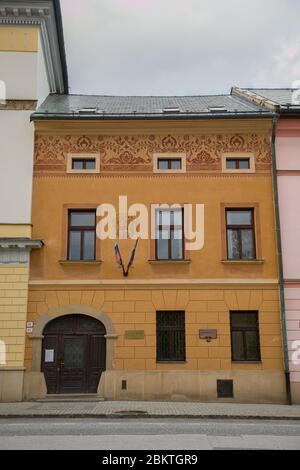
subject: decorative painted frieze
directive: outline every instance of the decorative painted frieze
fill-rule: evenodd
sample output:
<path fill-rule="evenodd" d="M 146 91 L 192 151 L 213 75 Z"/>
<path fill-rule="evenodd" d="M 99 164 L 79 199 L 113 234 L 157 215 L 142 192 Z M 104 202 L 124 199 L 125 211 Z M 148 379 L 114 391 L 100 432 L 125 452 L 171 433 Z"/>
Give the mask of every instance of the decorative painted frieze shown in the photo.
<path fill-rule="evenodd" d="M 267 135 L 253 134 L 224 134 L 220 135 L 140 135 L 120 136 L 84 135 L 80 136 L 72 135 L 37 135 L 35 145 L 35 173 L 46 172 L 62 174 L 66 172 L 67 154 L 72 153 L 101 153 L 101 172 L 128 171 L 152 172 L 153 168 L 152 161 L 154 153 L 185 153 L 187 158 L 187 171 L 203 171 L 201 170 L 220 172 L 222 167 L 222 155 L 228 152 L 251 153 L 255 154 L 256 170 L 263 170 L 270 169 L 271 162 L 270 143 Z"/>

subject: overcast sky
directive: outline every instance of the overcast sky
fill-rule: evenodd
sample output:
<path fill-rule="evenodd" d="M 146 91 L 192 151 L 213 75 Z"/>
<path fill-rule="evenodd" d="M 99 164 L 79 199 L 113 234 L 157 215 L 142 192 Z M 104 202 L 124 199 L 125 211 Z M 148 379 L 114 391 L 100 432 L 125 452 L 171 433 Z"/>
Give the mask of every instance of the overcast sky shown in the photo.
<path fill-rule="evenodd" d="M 300 2 L 296 0 L 61 0 L 71 94 L 165 95 L 228 94 L 231 86 L 252 87 L 291 87 L 293 82 L 300 79 Z"/>

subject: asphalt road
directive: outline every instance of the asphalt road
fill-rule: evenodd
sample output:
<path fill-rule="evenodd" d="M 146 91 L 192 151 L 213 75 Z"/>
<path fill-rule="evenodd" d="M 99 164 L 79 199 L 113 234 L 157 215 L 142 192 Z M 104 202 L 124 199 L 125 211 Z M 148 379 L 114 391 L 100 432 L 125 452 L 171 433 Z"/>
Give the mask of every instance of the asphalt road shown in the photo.
<path fill-rule="evenodd" d="M 245 420 L 241 421 L 215 420 L 157 419 L 73 419 L 54 419 L 0 419 L 0 450 L 40 450 L 44 449 L 67 450 L 138 450 L 194 450 L 217 449 L 265 449 L 300 450 L 300 421 L 253 421 Z"/>

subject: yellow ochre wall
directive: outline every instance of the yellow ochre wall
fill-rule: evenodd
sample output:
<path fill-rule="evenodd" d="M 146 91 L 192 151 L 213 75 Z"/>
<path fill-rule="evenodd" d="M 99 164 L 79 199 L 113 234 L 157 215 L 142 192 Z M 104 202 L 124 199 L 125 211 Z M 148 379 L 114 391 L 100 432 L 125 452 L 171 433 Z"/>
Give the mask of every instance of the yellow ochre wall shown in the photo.
<path fill-rule="evenodd" d="M 4 342 L 6 346 L 6 364 L 0 365 L 0 401 L 19 401 L 22 397 L 22 388 L 24 364 L 25 330 L 26 324 L 28 288 L 29 269 L 28 265 L 23 266 L 19 265 L 0 265 L 0 340 Z"/>
<path fill-rule="evenodd" d="M 45 241 L 45 247 L 31 256 L 30 288 L 27 319 L 37 324 L 41 321 L 47 322 L 59 314 L 99 312 L 112 320 L 116 336 L 110 350 L 111 366 L 102 376 L 98 393 L 108 399 L 191 399 L 216 400 L 216 379 L 233 379 L 235 383 L 235 400 L 243 402 L 285 402 L 285 396 L 278 291 L 278 283 L 271 174 L 270 139 L 271 122 L 221 121 L 213 123 L 78 123 L 37 123 L 35 171 L 33 190 L 33 237 Z M 115 263 L 112 240 L 100 241 L 99 263 L 64 264 L 66 223 L 65 214 L 67 207 L 95 207 L 102 203 L 118 204 L 118 195 L 128 195 L 128 204 L 142 202 L 148 207 L 154 203 L 200 203 L 205 205 L 205 245 L 202 251 L 190 252 L 188 263 L 151 263 L 151 240 L 140 240 L 134 265 L 126 281 Z M 223 261 L 222 242 L 222 212 L 226 204 L 253 205 L 258 208 L 259 219 L 256 227 L 260 256 L 257 262 L 228 263 Z M 259 310 L 262 362 L 258 364 L 236 364 L 231 361 L 229 310 Z M 186 311 L 186 364 L 156 364 L 156 310 L 175 310 Z M 151 157 L 154 151 L 187 153 L 187 173 L 182 175 L 154 175 Z M 68 152 L 100 153 L 102 172 L 98 175 L 71 175 L 66 172 Z M 222 151 L 254 153 L 256 161 L 256 173 L 245 175 L 222 174 Z M 45 388 L 39 375 L 40 349 L 34 358 L 32 344 L 41 339 L 28 337 L 26 344 L 27 396 L 43 396 Z M 219 338 L 208 344 L 198 337 L 201 328 L 216 328 Z M 124 339 L 127 330 L 144 330 L 145 338 L 141 340 Z M 120 247 L 124 260 L 129 259 L 133 241 L 120 241 Z M 120 387 L 121 379 L 128 379 L 128 390 L 122 391 Z"/>
<path fill-rule="evenodd" d="M 135 289 L 131 287 L 114 289 L 100 289 L 95 287 L 86 289 L 65 288 L 30 289 L 28 310 L 30 321 L 36 321 L 42 315 L 54 308 L 66 305 L 77 305 L 93 307 L 109 315 L 113 322 L 118 336 L 114 367 L 119 370 L 126 369 L 164 369 L 176 368 L 181 370 L 190 369 L 239 369 L 256 370 L 282 369 L 282 360 L 279 315 L 278 308 L 278 293 L 276 287 L 252 288 L 248 286 L 237 289 L 232 287 L 195 289 L 171 288 Z M 260 310 L 260 329 L 263 363 L 259 365 L 236 365 L 231 363 L 229 310 Z M 155 316 L 156 310 L 186 310 L 186 330 L 187 364 L 176 366 L 156 364 L 156 343 Z M 218 339 L 208 343 L 199 339 L 199 329 L 214 328 L 218 330 Z M 124 334 L 126 330 L 145 330 L 145 340 L 126 340 Z M 26 366 L 30 369 L 31 352 L 28 341 L 28 348 L 26 354 Z"/>
<path fill-rule="evenodd" d="M 0 51 L 7 52 L 37 52 L 38 48 L 38 27 L 28 27 L 16 26 L 16 27 L 1 25 L 0 28 Z"/>
<path fill-rule="evenodd" d="M 18 401 L 22 399 L 23 374 L 24 370 L 25 330 L 26 325 L 28 292 L 29 264 L 0 264 L 0 341 L 4 342 L 6 347 L 6 364 L 0 364 L 0 401 Z M 31 226 L 27 225 L 8 225 L 0 224 L 0 238 L 15 238 L 22 237 L 29 238 L 31 235 Z"/>

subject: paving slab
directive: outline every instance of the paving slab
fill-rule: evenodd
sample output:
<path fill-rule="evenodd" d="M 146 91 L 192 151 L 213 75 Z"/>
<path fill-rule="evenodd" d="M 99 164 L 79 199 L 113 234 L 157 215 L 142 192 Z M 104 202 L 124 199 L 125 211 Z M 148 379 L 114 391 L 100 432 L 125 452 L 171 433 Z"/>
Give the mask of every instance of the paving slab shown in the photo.
<path fill-rule="evenodd" d="M 211 403 L 179 402 L 116 402 L 106 401 L 96 402 L 84 401 L 78 402 L 66 401 L 49 402 L 0 403 L 0 418 L 15 417 L 76 417 L 81 418 L 85 417 L 114 418 L 126 418 L 130 417 L 151 418 L 171 417 L 182 418 L 198 418 L 213 419 L 217 418 L 240 419 L 271 419 L 300 420 L 300 406 L 274 405 L 270 405 Z"/>

